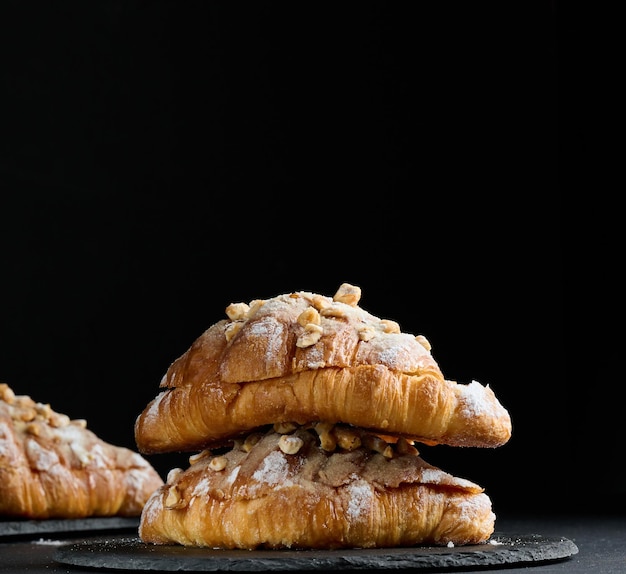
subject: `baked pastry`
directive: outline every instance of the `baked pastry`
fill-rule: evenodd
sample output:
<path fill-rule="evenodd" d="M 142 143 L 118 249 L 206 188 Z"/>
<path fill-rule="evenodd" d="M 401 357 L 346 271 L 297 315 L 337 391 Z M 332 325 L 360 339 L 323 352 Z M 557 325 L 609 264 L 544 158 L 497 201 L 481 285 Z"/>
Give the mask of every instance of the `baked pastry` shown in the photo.
<path fill-rule="evenodd" d="M 122 516 L 128 517 L 139 516 L 148 497 L 163 484 L 163 480 L 154 468 L 137 452 L 105 442 L 87 428 L 85 420 L 70 420 L 68 416 L 54 411 L 49 405 L 36 402 L 27 395 L 16 395 L 7 384 L 0 384 L 0 517 L 35 519 L 72 518 Z"/>
<path fill-rule="evenodd" d="M 142 511 L 138 535 L 144 542 L 235 549 L 276 548 L 381 548 L 421 544 L 460 545 L 486 542 L 494 530 L 495 518 L 490 499 L 482 487 L 429 465 L 419 455 L 416 443 L 465 447 L 499 447 L 511 437 L 511 418 L 490 388 L 475 381 L 465 385 L 446 379 L 432 355 L 426 338 L 402 332 L 396 322 L 375 317 L 358 306 L 361 288 L 344 283 L 333 298 L 303 291 L 226 307 L 227 318 L 212 325 L 169 367 L 160 384 L 160 390 L 135 420 L 135 438 L 140 453 L 191 452 L 189 468 L 171 470 L 164 485 L 154 492 Z"/>
<path fill-rule="evenodd" d="M 485 542 L 494 531 L 495 517 L 490 500 L 481 487 L 467 480 L 456 478 L 425 462 L 415 447 L 403 439 L 391 445 L 377 436 L 346 425 L 317 424 L 308 428 L 282 425 L 249 435 L 224 453 L 205 451 L 190 457 L 190 468 L 170 470 L 166 484 L 156 491 L 146 504 L 140 521 L 139 534 L 143 542 L 237 549 L 288 548 L 326 549 L 399 547 L 416 545 L 475 544 Z"/>
<path fill-rule="evenodd" d="M 151 454 L 175 451 L 193 451 L 226 443 L 234 437 L 267 424 L 293 421 L 303 424 L 321 420 L 347 423 L 391 436 L 401 436 L 428 444 L 475 447 L 497 447 L 507 442 L 511 435 L 511 418 L 490 388 L 474 381 L 466 385 L 445 379 L 424 337 L 401 332 L 398 323 L 373 316 L 358 306 L 361 289 L 344 283 L 333 298 L 307 292 L 297 292 L 268 299 L 228 305 L 227 318 L 209 327 L 184 354 L 172 363 L 160 384 L 161 391 L 140 414 L 135 425 L 135 439 L 140 453 Z"/>

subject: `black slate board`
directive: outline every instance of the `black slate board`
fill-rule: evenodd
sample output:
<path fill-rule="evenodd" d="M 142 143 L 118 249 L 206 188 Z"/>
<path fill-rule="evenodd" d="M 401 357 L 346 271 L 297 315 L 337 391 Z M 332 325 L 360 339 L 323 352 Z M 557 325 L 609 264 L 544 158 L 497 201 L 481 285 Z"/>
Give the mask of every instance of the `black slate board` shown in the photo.
<path fill-rule="evenodd" d="M 568 558 L 578 553 L 578 547 L 567 538 L 544 537 L 536 534 L 508 535 L 493 535 L 490 543 L 453 547 L 422 546 L 386 549 L 314 550 L 220 550 L 172 545 L 164 546 L 145 544 L 135 537 L 112 540 L 104 539 L 65 545 L 55 549 L 54 561 L 62 564 L 96 568 L 141 571 L 268 571 L 394 569 L 409 568 L 415 570 L 437 568 L 441 570 L 474 567 L 491 567 L 495 565 L 517 565 L 521 566 Z"/>
<path fill-rule="evenodd" d="M 22 520 L 6 521 L 0 521 L 0 539 L 21 536 L 48 534 L 99 532 L 99 531 L 127 529 L 137 531 L 139 524 L 139 518 L 129 517 L 97 517 L 95 518 L 73 519 Z"/>

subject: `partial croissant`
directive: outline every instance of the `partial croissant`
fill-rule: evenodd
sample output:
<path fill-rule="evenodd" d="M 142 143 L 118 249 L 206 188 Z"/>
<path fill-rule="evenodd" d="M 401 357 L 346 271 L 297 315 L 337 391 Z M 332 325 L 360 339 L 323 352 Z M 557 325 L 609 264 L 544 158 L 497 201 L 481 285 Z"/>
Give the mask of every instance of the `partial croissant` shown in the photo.
<path fill-rule="evenodd" d="M 164 483 L 156 470 L 137 452 L 105 442 L 88 429 L 84 420 L 70 420 L 68 416 L 54 411 L 49 405 L 36 402 L 27 395 L 16 395 L 7 384 L 0 384 L 0 516 L 7 518 L 50 519 L 122 516 L 127 517 L 140 516 L 147 498 Z"/>
<path fill-rule="evenodd" d="M 160 385 L 162 390 L 146 407 L 135 422 L 135 438 L 139 451 L 145 454 L 198 450 L 223 444 L 262 425 L 293 421 L 303 424 L 322 420 L 365 428 L 383 435 L 400 436 L 427 444 L 473 447 L 499 447 L 511 437 L 511 418 L 490 388 L 474 381 L 466 385 L 445 379 L 424 337 L 403 333 L 396 322 L 375 317 L 358 306 L 361 289 L 344 283 L 333 298 L 307 292 L 297 292 L 268 299 L 229 305 L 226 311 L 228 319 L 217 322 L 205 331 L 184 354 L 171 364 Z"/>

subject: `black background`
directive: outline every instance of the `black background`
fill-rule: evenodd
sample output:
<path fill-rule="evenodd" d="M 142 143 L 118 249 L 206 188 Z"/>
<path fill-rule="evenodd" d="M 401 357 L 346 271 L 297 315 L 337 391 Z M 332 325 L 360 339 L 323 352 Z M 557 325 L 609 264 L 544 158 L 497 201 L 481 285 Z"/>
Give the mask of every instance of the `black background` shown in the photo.
<path fill-rule="evenodd" d="M 364 290 L 360 305 L 377 316 L 397 320 L 405 332 L 425 334 L 446 377 L 464 382 L 474 379 L 491 386 L 512 415 L 513 439 L 499 450 L 423 448 L 424 459 L 485 486 L 497 511 L 549 512 L 583 508 L 595 511 L 623 508 L 624 483 L 608 472 L 592 503 L 580 494 L 599 467 L 588 452 L 597 422 L 593 395 L 578 403 L 570 363 L 589 352 L 584 332 L 567 346 L 557 141 L 557 8 L 555 2 L 354 3 L 114 1 L 66 2 L 2 2 L 2 15 L 1 246 L 0 381 L 75 418 L 87 418 L 89 427 L 106 440 L 134 448 L 133 420 L 156 393 L 164 370 L 210 325 L 223 317 L 226 305 L 301 289 L 331 295 L 343 281 L 357 284 Z M 176 456 L 160 455 L 149 459 L 163 473 L 174 464 Z M 593 370 L 601 380 L 601 368 L 591 360 Z"/>

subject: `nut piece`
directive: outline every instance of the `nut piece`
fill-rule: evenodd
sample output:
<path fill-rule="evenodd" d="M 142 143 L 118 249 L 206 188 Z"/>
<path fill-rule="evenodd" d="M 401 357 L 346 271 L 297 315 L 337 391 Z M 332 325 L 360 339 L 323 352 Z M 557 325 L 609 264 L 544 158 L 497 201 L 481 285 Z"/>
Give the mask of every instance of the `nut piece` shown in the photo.
<path fill-rule="evenodd" d="M 332 434 L 334 423 L 322 421 L 315 424 L 314 428 L 318 435 L 320 440 L 320 445 L 322 449 L 330 452 L 334 451 L 337 445 L 336 439 Z"/>
<path fill-rule="evenodd" d="M 164 507 L 167 509 L 174 509 L 181 508 L 185 506 L 185 502 L 182 498 L 180 493 L 175 485 L 172 485 L 168 490 L 164 503 Z"/>
<path fill-rule="evenodd" d="M 69 416 L 51 411 L 47 419 L 50 425 L 55 428 L 61 428 L 66 426 L 70 424 L 70 420 Z"/>
<path fill-rule="evenodd" d="M 10 404 L 14 403 L 15 399 L 15 395 L 13 390 L 5 383 L 1 383 L 0 386 L 0 399 Z"/>
<path fill-rule="evenodd" d="M 363 443 L 365 447 L 382 455 L 386 458 L 393 458 L 393 448 L 383 439 L 375 435 L 366 435 L 363 439 Z"/>
<path fill-rule="evenodd" d="M 224 334 L 226 338 L 227 342 L 230 342 L 235 335 L 240 331 L 243 325 L 243 321 L 235 321 L 235 322 L 228 324 L 225 329 Z"/>
<path fill-rule="evenodd" d="M 293 432 L 299 426 L 295 423 L 291 422 L 277 422 L 279 423 L 274 423 L 273 428 L 274 431 L 280 434 L 287 434 Z"/>
<path fill-rule="evenodd" d="M 326 307 L 321 310 L 321 315 L 325 317 L 336 317 L 341 318 L 347 315 L 345 308 L 341 308 L 338 306 L 332 305 L 327 307 Z"/>
<path fill-rule="evenodd" d="M 182 468 L 172 468 L 168 473 L 166 479 L 166 484 L 171 484 L 177 479 L 180 474 L 182 474 L 183 470 Z"/>
<path fill-rule="evenodd" d="M 258 443 L 262 436 L 260 433 L 252 433 L 246 437 L 241 446 L 241 450 L 247 453 Z"/>
<path fill-rule="evenodd" d="M 278 445 L 281 451 L 286 454 L 295 454 L 299 451 L 303 444 L 303 440 L 298 436 L 290 435 L 285 434 L 280 437 Z"/>
<path fill-rule="evenodd" d="M 42 419 L 48 421 L 53 411 L 50 406 L 50 404 L 36 403 L 35 405 L 35 409 L 37 413 L 37 418 Z"/>
<path fill-rule="evenodd" d="M 321 295 L 314 295 L 312 299 L 312 304 L 316 309 L 320 311 L 330 306 L 331 304 L 330 299 Z"/>
<path fill-rule="evenodd" d="M 215 457 L 210 461 L 209 466 L 212 470 L 216 471 L 220 471 L 224 469 L 227 465 L 228 459 L 224 456 L 218 456 L 216 457 Z"/>
<path fill-rule="evenodd" d="M 296 342 L 296 346 L 300 348 L 308 347 L 313 345 L 319 341 L 322 335 L 323 331 L 322 327 L 313 323 L 308 323 L 305 327 L 305 331 L 298 338 Z"/>
<path fill-rule="evenodd" d="M 321 318 L 318 310 L 313 307 L 307 307 L 299 316 L 297 320 L 301 326 L 305 327 L 309 324 L 320 325 L 321 323 Z"/>
<path fill-rule="evenodd" d="M 413 441 L 409 441 L 403 437 L 399 437 L 396 443 L 396 449 L 399 455 L 408 455 L 406 454 L 415 455 L 419 455 L 418 449 L 414 446 Z"/>
<path fill-rule="evenodd" d="M 231 303 L 225 310 L 228 317 L 231 321 L 243 320 L 247 318 L 248 313 L 251 307 L 245 303 Z"/>
<path fill-rule="evenodd" d="M 359 340 L 366 342 L 370 341 L 376 334 L 375 329 L 370 325 L 366 325 L 359 330 L 358 333 Z"/>
<path fill-rule="evenodd" d="M 383 332 L 396 334 L 401 332 L 400 327 L 398 323 L 394 321 L 386 319 L 380 321 Z"/>
<path fill-rule="evenodd" d="M 361 297 L 361 290 L 358 286 L 354 286 L 347 283 L 343 283 L 339 288 L 333 298 L 334 301 L 344 303 L 352 307 L 356 307 Z"/>
<path fill-rule="evenodd" d="M 15 413 L 17 420 L 20 420 L 25 422 L 29 422 L 35 420 L 36 416 L 36 410 L 33 408 L 26 408 L 21 412 L 19 413 Z"/>
<path fill-rule="evenodd" d="M 432 348 L 430 343 L 426 337 L 422 335 L 417 335 L 415 338 L 417 342 L 421 344 L 427 351 L 431 351 L 431 347 Z"/>
<path fill-rule="evenodd" d="M 257 299 L 250 302 L 250 308 L 248 312 L 247 317 L 249 319 L 253 317 L 264 304 L 265 306 L 266 300 L 261 299 Z"/>
<path fill-rule="evenodd" d="M 188 460 L 189 460 L 189 464 L 192 465 L 198 462 L 206 457 L 211 455 L 212 453 L 210 449 L 206 449 L 198 453 L 191 455 Z"/>
<path fill-rule="evenodd" d="M 341 426 L 337 426 L 333 428 L 333 433 L 336 438 L 337 444 L 340 448 L 348 451 L 352 451 L 361 446 L 361 439 L 359 433 L 353 429 Z"/>

